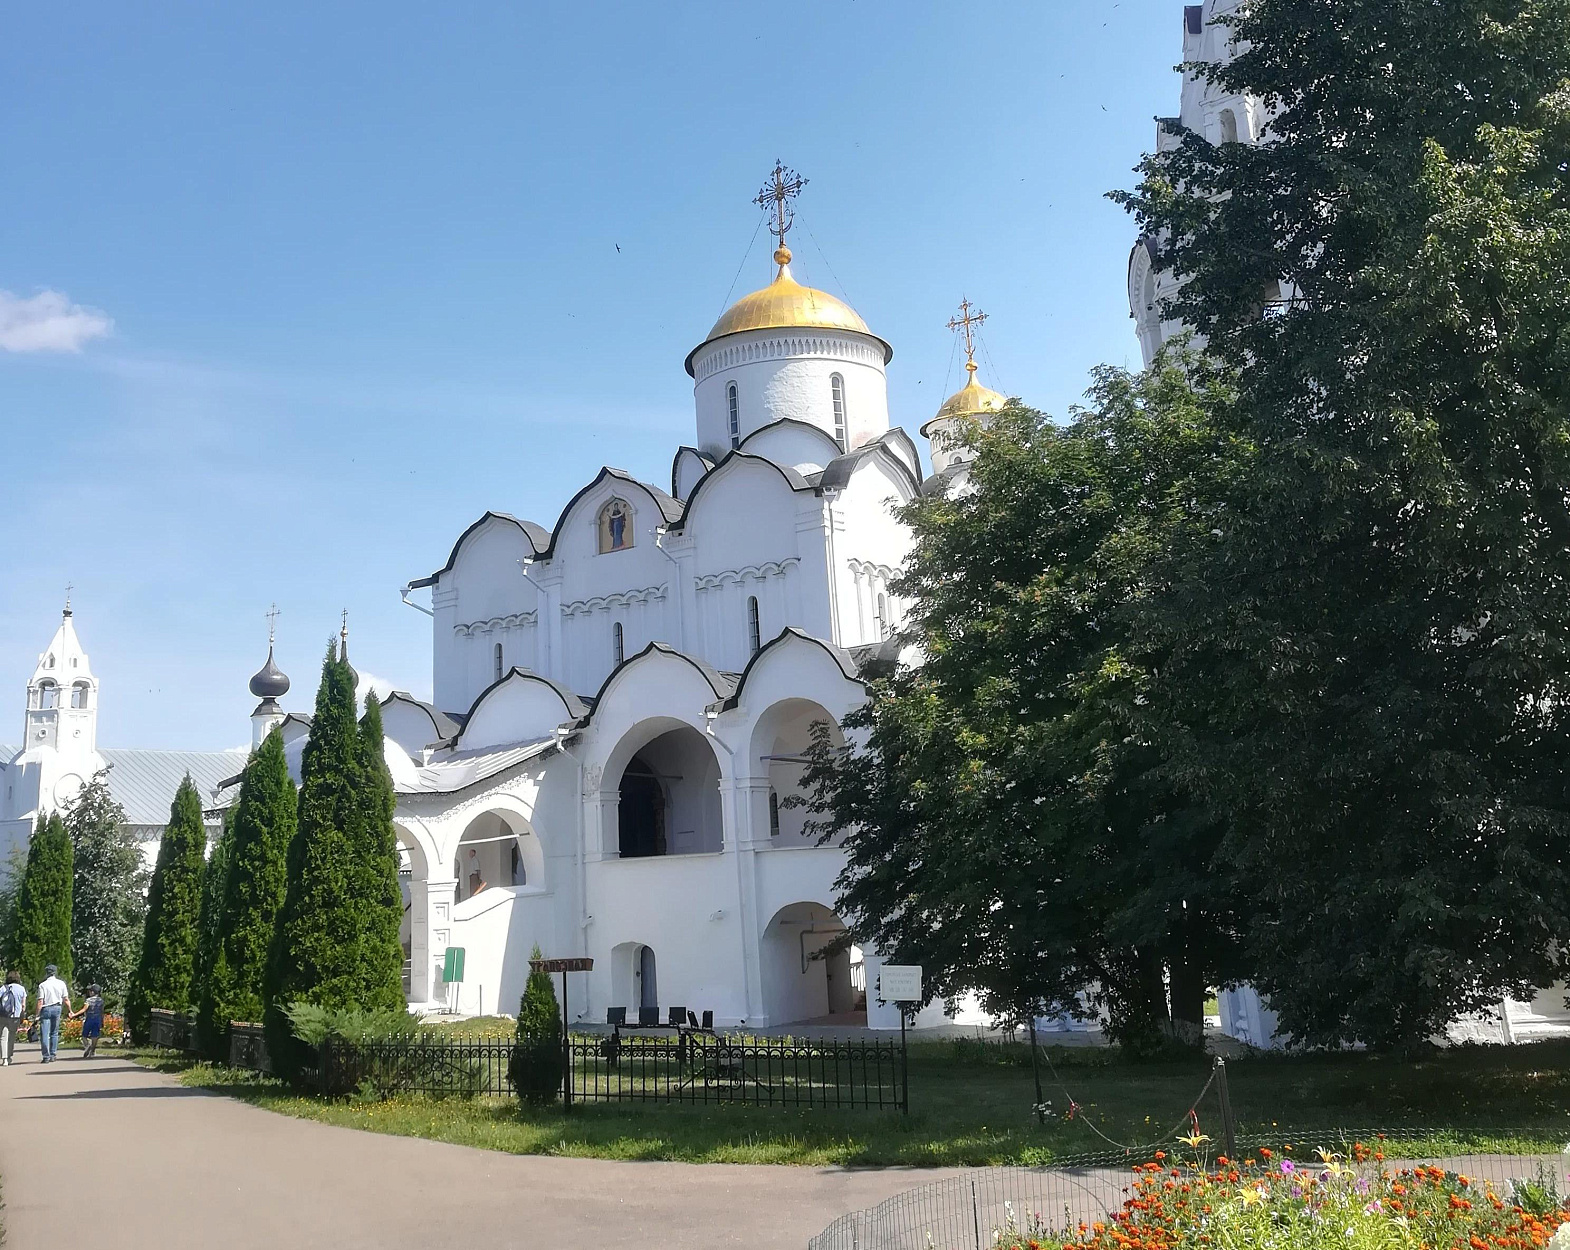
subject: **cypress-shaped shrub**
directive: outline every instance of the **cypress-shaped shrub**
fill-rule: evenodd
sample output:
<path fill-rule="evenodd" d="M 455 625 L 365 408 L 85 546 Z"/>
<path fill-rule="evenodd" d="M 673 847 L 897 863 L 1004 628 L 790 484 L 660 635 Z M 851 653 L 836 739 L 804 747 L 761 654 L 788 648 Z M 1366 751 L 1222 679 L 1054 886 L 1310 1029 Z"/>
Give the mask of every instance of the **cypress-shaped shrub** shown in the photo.
<path fill-rule="evenodd" d="M 407 1003 L 402 984 L 403 950 L 400 933 L 403 914 L 403 899 L 398 874 L 399 855 L 393 820 L 395 793 L 384 755 L 384 735 L 380 704 L 373 693 L 368 693 L 358 735 L 361 781 L 360 819 L 355 826 L 356 862 L 361 874 L 356 886 L 360 904 L 360 947 L 361 986 L 355 1006 L 368 1013 L 407 1011 Z"/>
<path fill-rule="evenodd" d="M 184 1014 L 192 1009 L 191 989 L 198 941 L 198 926 L 207 838 L 198 791 L 188 774 L 180 785 L 171 806 L 170 820 L 164 831 L 149 892 L 147 917 L 140 958 L 127 1000 L 127 1024 L 134 1040 L 145 1041 L 149 1034 L 151 1009 L 160 1008 Z"/>
<path fill-rule="evenodd" d="M 229 839 L 229 864 L 217 918 L 213 968 L 198 1009 L 212 1037 L 233 1021 L 260 1023 L 263 1017 L 263 986 L 279 910 L 285 898 L 287 854 L 297 826 L 297 794 L 288 770 L 281 734 L 274 728 L 250 758 L 243 775 Z"/>
<path fill-rule="evenodd" d="M 208 859 L 203 876 L 197 928 L 197 941 L 189 999 L 196 1012 L 196 1044 L 201 1052 L 215 1059 L 226 1058 L 227 1021 L 217 1021 L 202 1009 L 203 1002 L 211 1002 L 212 982 L 218 959 L 219 947 L 218 921 L 230 868 L 234 809 L 225 812 L 223 830 Z"/>
<path fill-rule="evenodd" d="M 287 856 L 287 887 L 276 930 L 264 990 L 264 1011 L 270 1057 L 276 1070 L 294 1080 L 302 1074 L 309 1058 L 291 1030 L 286 1010 L 303 1002 L 334 1010 L 402 1011 L 400 923 L 403 908 L 397 880 L 397 853 L 392 831 L 392 786 L 380 753 L 382 735 L 379 708 L 364 727 L 356 719 L 353 670 L 329 645 L 318 690 L 310 737 L 302 758 L 297 827 Z"/>
<path fill-rule="evenodd" d="M 533 1106 L 548 1104 L 556 1098 L 561 1088 L 564 1072 L 562 1024 L 557 997 L 549 974 L 532 968 L 521 1000 L 517 1019 L 515 1043 L 509 1062 L 508 1077 L 519 1098 Z M 532 950 L 531 960 L 542 958 L 537 944 Z"/>
<path fill-rule="evenodd" d="M 18 971 L 27 985 L 36 986 L 44 978 L 44 969 L 52 963 L 58 967 L 60 976 L 69 982 L 73 971 L 71 936 L 73 876 L 73 853 L 68 833 L 59 814 L 39 818 L 28 851 L 27 862 L 18 895 L 8 963 Z"/>

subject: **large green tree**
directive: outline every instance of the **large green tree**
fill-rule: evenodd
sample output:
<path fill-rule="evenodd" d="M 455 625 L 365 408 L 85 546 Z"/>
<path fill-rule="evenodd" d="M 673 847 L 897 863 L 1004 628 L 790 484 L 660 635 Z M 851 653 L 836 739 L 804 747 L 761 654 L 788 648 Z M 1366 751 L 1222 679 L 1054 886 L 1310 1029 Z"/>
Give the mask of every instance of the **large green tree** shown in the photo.
<path fill-rule="evenodd" d="M 1570 723 L 1564 711 L 1570 673 L 1570 219 L 1570 4 L 1563 0 L 1257 0 L 1235 19 L 1242 55 L 1209 75 L 1275 109 L 1266 143 L 1212 146 L 1193 133 L 1147 163 L 1130 205 L 1184 284 L 1170 310 L 1204 334 L 1210 354 L 1239 377 L 1227 421 L 1258 453 L 1205 537 L 1177 546 L 1137 629 L 1162 664 L 1143 707 L 1146 728 L 1173 764 L 1170 776 L 1227 815 L 1226 857 L 1248 889 L 1253 973 L 1292 1034 L 1308 1042 L 1399 1044 L 1427 1038 L 1458 1014 L 1553 981 L 1570 959 Z"/>
<path fill-rule="evenodd" d="M 21 975 L 25 983 L 35 987 L 44 977 L 44 969 L 52 963 L 58 967 L 60 976 L 69 983 L 73 975 L 71 932 L 72 908 L 72 845 L 59 813 L 39 817 L 29 846 L 25 868 L 16 900 L 8 964 Z"/>
<path fill-rule="evenodd" d="M 183 779 L 172 802 L 169 822 L 164 829 L 150 887 L 142 946 L 127 1002 L 127 1023 L 135 1039 L 146 1039 L 150 1028 L 150 1011 L 156 1007 L 184 1014 L 194 1006 L 191 993 L 198 943 L 198 923 L 207 846 L 207 837 L 198 790 L 188 775 Z"/>
<path fill-rule="evenodd" d="M 382 754 L 382 730 L 379 708 L 369 707 L 363 724 L 356 719 L 354 672 L 330 644 L 322 670 L 309 739 L 302 757 L 297 827 L 287 855 L 287 890 L 279 915 L 263 993 L 270 1055 L 283 1073 L 295 1073 L 303 1060 L 291 1032 L 285 1009 L 300 1001 L 332 1009 L 388 1010 L 403 1007 L 398 929 L 402 911 L 392 819 L 393 791 Z"/>
<path fill-rule="evenodd" d="M 148 879 L 138 838 L 125 822 L 125 813 L 109 790 L 106 773 L 100 772 L 81 790 L 65 811 L 63 821 L 73 847 L 72 949 L 75 975 L 84 986 L 97 983 L 110 1003 L 117 1006 L 123 1002 L 137 961 L 145 916 Z"/>
<path fill-rule="evenodd" d="M 285 862 L 297 823 L 297 797 L 279 732 L 274 728 L 249 760 L 243 775 L 230 834 L 229 865 L 217 919 L 212 971 L 198 1010 L 210 1037 L 215 1037 L 232 1021 L 260 1022 L 263 1014 L 263 983 L 278 913 L 285 895 Z"/>
<path fill-rule="evenodd" d="M 815 738 L 807 782 L 815 788 L 819 830 L 843 836 L 850 863 L 841 881 L 841 905 L 856 933 L 888 958 L 922 963 L 935 993 L 979 992 L 987 1009 L 1017 1019 L 1075 1008 L 1080 996 L 1098 988 L 1120 1040 L 1142 1046 L 1170 1034 L 1198 1040 L 1206 990 L 1235 972 L 1230 889 L 1211 867 L 1221 826 L 1200 804 L 1161 778 L 1159 752 L 1130 729 L 1130 713 L 1149 677 L 1131 651 L 1125 605 L 1146 592 L 1150 550 L 1167 545 L 1171 528 L 1197 525 L 1191 501 L 1214 497 L 1241 453 L 1214 429 L 1210 413 L 1231 391 L 1196 358 L 1173 357 L 1147 376 L 1102 370 L 1086 408 L 1066 428 L 1016 405 L 965 435 L 974 457 L 965 489 L 921 497 L 903 510 L 916 542 L 896 589 L 912 604 L 907 629 L 922 658 L 874 683 L 869 702 L 849 723 L 852 747 L 840 754 L 824 729 Z"/>

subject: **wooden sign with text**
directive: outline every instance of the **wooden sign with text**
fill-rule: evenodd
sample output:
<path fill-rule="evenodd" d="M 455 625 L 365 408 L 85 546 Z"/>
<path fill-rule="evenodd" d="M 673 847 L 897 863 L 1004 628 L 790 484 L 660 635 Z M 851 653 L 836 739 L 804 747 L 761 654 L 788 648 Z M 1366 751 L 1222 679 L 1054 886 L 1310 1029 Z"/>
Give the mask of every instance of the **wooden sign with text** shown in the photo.
<path fill-rule="evenodd" d="M 548 973 L 588 972 L 593 969 L 593 959 L 589 957 L 576 957 L 572 958 L 530 960 L 530 966 L 533 971 Z"/>

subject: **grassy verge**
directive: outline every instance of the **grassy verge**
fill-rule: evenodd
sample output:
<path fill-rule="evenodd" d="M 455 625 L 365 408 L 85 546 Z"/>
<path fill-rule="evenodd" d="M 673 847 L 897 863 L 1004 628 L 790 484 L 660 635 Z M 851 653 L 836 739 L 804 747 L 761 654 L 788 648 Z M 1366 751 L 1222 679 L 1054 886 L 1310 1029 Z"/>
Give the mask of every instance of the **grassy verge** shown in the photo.
<path fill-rule="evenodd" d="M 1057 1113 L 1041 1125 L 1032 1121 L 1033 1085 L 1027 1048 L 928 1043 L 912 1049 L 910 1072 L 912 1115 L 736 1107 L 686 1108 L 653 1104 L 591 1105 L 564 1111 L 524 1111 L 512 1102 L 425 1099 L 328 1103 L 295 1095 L 278 1082 L 158 1052 L 135 1052 L 138 1061 L 179 1076 L 182 1083 L 221 1091 L 276 1112 L 332 1124 L 517 1153 L 607 1158 L 812 1165 L 907 1166 L 1046 1164 L 1074 1154 L 1108 1149 L 1108 1141 L 1143 1143 L 1167 1138 L 1209 1076 L 1207 1060 L 1131 1063 L 1107 1051 L 1068 1050 L 1051 1053 L 1060 1084 L 1044 1069 L 1045 1092 Z M 1562 1149 L 1570 1138 L 1570 1042 L 1511 1048 L 1460 1048 L 1415 1060 L 1363 1054 L 1252 1057 L 1228 1062 L 1231 1094 L 1241 1133 L 1293 1132 L 1328 1137 L 1337 1129 L 1387 1129 L 1413 1135 L 1389 1147 L 1392 1157 L 1479 1151 L 1527 1153 Z M 1217 1134 L 1214 1088 L 1200 1105 L 1201 1129 Z"/>

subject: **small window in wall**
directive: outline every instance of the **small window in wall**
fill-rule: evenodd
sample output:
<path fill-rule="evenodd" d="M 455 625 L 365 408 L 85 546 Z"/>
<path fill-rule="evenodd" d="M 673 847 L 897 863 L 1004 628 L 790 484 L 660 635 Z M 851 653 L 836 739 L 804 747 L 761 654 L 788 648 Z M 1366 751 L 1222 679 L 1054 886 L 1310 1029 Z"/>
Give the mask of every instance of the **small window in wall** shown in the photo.
<path fill-rule="evenodd" d="M 761 648 L 761 626 L 759 604 L 756 596 L 750 596 L 748 600 L 748 625 L 750 654 L 755 655 Z"/>
<path fill-rule="evenodd" d="M 737 448 L 740 442 L 739 427 L 739 399 L 737 385 L 731 382 L 727 387 L 728 425 L 731 449 Z"/>
<path fill-rule="evenodd" d="M 877 597 L 877 603 L 875 621 L 878 639 L 888 638 L 888 625 L 886 596 L 880 593 Z"/>
<path fill-rule="evenodd" d="M 777 837 L 780 832 L 780 806 L 778 794 L 772 788 L 769 793 L 769 832 L 771 837 Z"/>
<path fill-rule="evenodd" d="M 831 376 L 830 380 L 835 440 L 841 452 L 847 451 L 847 432 L 844 384 L 842 376 L 836 373 Z"/>
<path fill-rule="evenodd" d="M 84 682 L 77 682 L 72 686 L 71 707 L 79 709 L 84 709 L 88 706 L 89 688 L 88 684 Z"/>
<path fill-rule="evenodd" d="M 43 709 L 55 709 L 58 705 L 58 689 L 54 681 L 45 681 L 40 683 L 39 690 L 39 707 Z"/>
<path fill-rule="evenodd" d="M 625 653 L 624 628 L 620 622 L 615 622 L 612 630 L 613 650 L 613 660 L 616 665 L 624 663 Z"/>
<path fill-rule="evenodd" d="M 1239 134 L 1237 116 L 1231 108 L 1221 110 L 1220 119 L 1221 143 L 1230 144 L 1238 142 Z"/>
<path fill-rule="evenodd" d="M 48 669 L 53 669 L 56 663 L 54 655 L 52 653 L 47 656 L 45 667 Z"/>
<path fill-rule="evenodd" d="M 493 680 L 500 681 L 504 673 L 503 645 L 499 642 L 494 645 L 493 652 Z"/>

